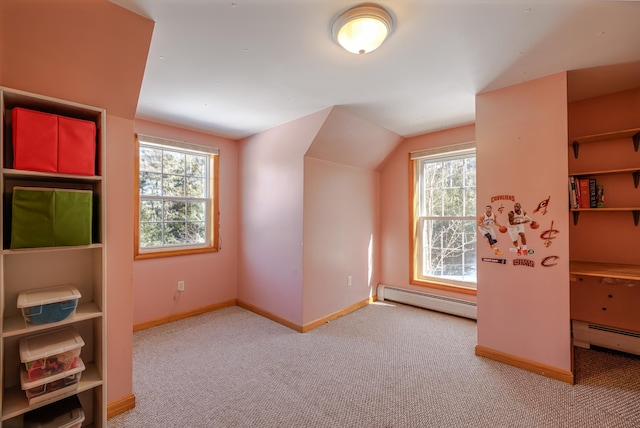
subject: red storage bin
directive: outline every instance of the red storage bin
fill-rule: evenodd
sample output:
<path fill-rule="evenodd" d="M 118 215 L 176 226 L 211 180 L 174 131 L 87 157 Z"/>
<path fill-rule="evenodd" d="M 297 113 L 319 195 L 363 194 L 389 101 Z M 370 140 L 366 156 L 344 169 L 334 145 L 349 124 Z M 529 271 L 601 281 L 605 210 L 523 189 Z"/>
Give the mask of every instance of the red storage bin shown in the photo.
<path fill-rule="evenodd" d="M 94 176 L 95 172 L 96 152 L 96 124 L 92 121 L 78 119 L 16 107 L 12 111 L 13 127 L 13 139 L 14 161 L 13 165 L 15 169 L 78 175 Z"/>
<path fill-rule="evenodd" d="M 14 169 L 48 172 L 57 172 L 58 160 L 58 119 L 55 115 L 17 107 L 12 110 L 13 133 Z"/>
<path fill-rule="evenodd" d="M 58 116 L 58 172 L 65 174 L 87 175 L 91 177 L 95 172 L 96 134 L 96 127 L 94 122 L 90 121 Z"/>

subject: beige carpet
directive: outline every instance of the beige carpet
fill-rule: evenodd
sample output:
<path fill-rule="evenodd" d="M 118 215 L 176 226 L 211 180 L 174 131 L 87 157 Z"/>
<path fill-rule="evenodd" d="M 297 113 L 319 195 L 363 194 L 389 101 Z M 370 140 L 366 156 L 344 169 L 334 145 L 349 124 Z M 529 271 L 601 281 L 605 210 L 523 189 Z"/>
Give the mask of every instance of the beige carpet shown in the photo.
<path fill-rule="evenodd" d="M 384 302 L 373 304 L 304 334 L 298 333 L 237 306 L 135 333 L 133 381 L 137 407 L 108 421 L 108 428 L 135 427 L 381 427 L 608 427 L 625 428 L 640 427 L 640 357 L 608 351 L 576 349 L 576 370 L 577 384 L 573 386 L 474 355 L 476 325 L 474 321 L 411 307 Z"/>

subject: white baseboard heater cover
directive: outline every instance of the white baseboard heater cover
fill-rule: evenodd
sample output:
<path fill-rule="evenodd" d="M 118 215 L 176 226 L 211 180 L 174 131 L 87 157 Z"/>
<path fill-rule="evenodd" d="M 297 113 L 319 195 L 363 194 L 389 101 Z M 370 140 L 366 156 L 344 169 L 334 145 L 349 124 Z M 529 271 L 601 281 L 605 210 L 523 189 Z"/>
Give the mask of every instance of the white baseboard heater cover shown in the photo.
<path fill-rule="evenodd" d="M 573 345 L 588 349 L 592 345 L 625 352 L 640 355 L 640 333 L 597 325 L 577 320 L 572 320 L 573 340 Z"/>
<path fill-rule="evenodd" d="M 453 298 L 435 295 L 422 292 L 394 287 L 387 285 L 379 284 L 377 288 L 377 300 L 382 301 L 387 300 L 450 314 L 477 320 L 477 304 L 474 302 L 470 302 Z"/>

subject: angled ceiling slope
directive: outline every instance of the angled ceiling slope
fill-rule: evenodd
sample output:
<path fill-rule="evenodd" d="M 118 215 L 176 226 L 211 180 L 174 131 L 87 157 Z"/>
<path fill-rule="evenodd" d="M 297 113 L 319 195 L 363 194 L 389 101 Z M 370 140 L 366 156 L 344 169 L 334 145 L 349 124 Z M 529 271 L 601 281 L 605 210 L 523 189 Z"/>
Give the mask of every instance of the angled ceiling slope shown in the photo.
<path fill-rule="evenodd" d="M 386 157 L 397 145 L 404 138 L 353 113 L 345 107 L 335 106 L 331 110 L 318 132 L 307 152 L 306 156 L 355 167 L 366 169 L 377 169 Z"/>
<path fill-rule="evenodd" d="M 1 71 L 1 85 L 18 89 L 105 108 L 109 114 L 130 119 L 135 117 L 154 25 L 152 21 L 105 0 L 60 1 L 40 0 L 2 0 L 0 19 L 0 38 L 2 42 Z"/>

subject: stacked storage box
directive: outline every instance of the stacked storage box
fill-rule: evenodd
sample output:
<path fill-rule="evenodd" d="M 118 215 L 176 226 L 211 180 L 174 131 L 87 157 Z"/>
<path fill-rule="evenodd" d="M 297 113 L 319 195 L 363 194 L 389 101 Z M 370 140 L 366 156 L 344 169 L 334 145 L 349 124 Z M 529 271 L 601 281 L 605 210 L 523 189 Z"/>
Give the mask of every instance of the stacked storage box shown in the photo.
<path fill-rule="evenodd" d="M 68 285 L 60 286 L 24 291 L 19 293 L 17 301 L 17 306 L 22 312 L 25 322 L 27 326 L 59 322 L 66 319 L 75 313 L 79 299 L 81 295 L 77 288 Z"/>
<path fill-rule="evenodd" d="M 96 127 L 94 122 L 72 118 L 17 107 L 12 110 L 13 135 L 14 169 L 81 175 L 94 175 L 95 171 L 96 137 Z"/>
<path fill-rule="evenodd" d="M 27 413 L 24 418 L 24 428 L 81 428 L 83 422 L 85 418 L 83 410 L 78 397 L 72 396 Z"/>
<path fill-rule="evenodd" d="M 81 337 L 71 325 L 63 328 L 53 330 L 22 338 L 19 343 L 20 359 L 24 365 L 21 369 L 21 385 L 27 396 L 30 405 L 40 403 L 77 390 L 79 380 L 82 372 L 85 368 L 84 364 L 80 358 L 81 349 L 84 343 Z"/>
<path fill-rule="evenodd" d="M 89 245 L 92 241 L 92 219 L 93 193 L 88 190 L 24 187 L 15 186 L 13 190 L 12 206 L 11 249 L 60 246 Z"/>
<path fill-rule="evenodd" d="M 96 173 L 96 124 L 92 121 L 77 119 L 18 107 L 14 107 L 11 114 L 12 122 L 13 169 L 75 175 L 92 176 Z M 11 249 L 59 246 L 91 245 L 93 192 L 85 190 L 27 187 L 13 187 Z"/>

